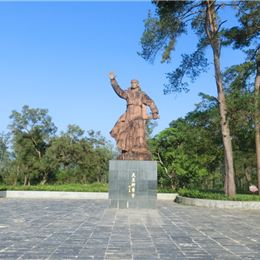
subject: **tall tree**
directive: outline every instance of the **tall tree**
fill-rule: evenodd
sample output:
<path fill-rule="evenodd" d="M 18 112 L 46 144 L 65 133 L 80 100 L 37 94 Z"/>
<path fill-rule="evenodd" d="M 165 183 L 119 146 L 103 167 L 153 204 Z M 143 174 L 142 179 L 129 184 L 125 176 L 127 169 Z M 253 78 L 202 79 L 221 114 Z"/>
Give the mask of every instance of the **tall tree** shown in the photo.
<path fill-rule="evenodd" d="M 8 126 L 11 130 L 13 147 L 17 155 L 16 159 L 24 173 L 24 185 L 30 184 L 30 177 L 37 177 L 41 174 L 46 180 L 48 173 L 46 167 L 45 160 L 45 156 L 46 150 L 48 146 L 48 141 L 52 135 L 54 135 L 57 129 L 48 114 L 48 110 L 44 109 L 31 109 L 25 105 L 22 109 L 21 113 L 14 110 L 11 115 L 12 123 Z"/>
<path fill-rule="evenodd" d="M 145 21 L 145 30 L 141 39 L 142 51 L 140 54 L 145 60 L 153 62 L 156 54 L 159 50 L 163 49 L 162 62 L 170 62 L 170 56 L 175 47 L 178 38 L 183 34 L 187 33 L 187 25 L 191 23 L 192 28 L 198 36 L 199 40 L 197 46 L 197 50 L 191 55 L 186 54 L 182 55 L 183 59 L 179 67 L 173 72 L 168 74 L 169 84 L 165 86 L 164 94 L 173 92 L 188 91 L 188 84 L 183 81 L 184 76 L 189 76 L 193 82 L 201 72 L 206 71 L 208 63 L 205 57 L 205 50 L 207 46 L 210 46 L 213 52 L 216 86 L 217 84 L 219 110 L 221 127 L 221 131 L 225 156 L 225 164 L 227 184 L 226 193 L 231 197 L 235 196 L 235 187 L 232 148 L 229 125 L 227 114 L 227 107 L 222 82 L 222 77 L 220 67 L 220 63 L 221 43 L 223 30 L 221 28 L 224 22 L 219 22 L 218 11 L 221 7 L 230 6 L 237 7 L 236 3 L 219 2 L 206 0 L 204 1 L 152 1 L 156 6 L 156 16 L 152 17 L 150 13 Z"/>
<path fill-rule="evenodd" d="M 239 65 L 234 65 L 224 71 L 223 76 L 223 83 L 226 95 L 227 103 L 227 112 L 230 119 L 230 127 L 232 135 L 232 143 L 234 154 L 234 166 L 237 177 L 235 179 L 239 180 L 238 176 L 242 171 L 245 176 L 248 183 L 250 186 L 249 169 L 255 169 L 255 161 L 254 136 L 254 129 L 253 125 L 254 119 L 254 87 L 252 83 L 252 75 L 255 69 L 254 62 L 251 61 L 245 62 Z"/>
<path fill-rule="evenodd" d="M 260 32 L 260 1 L 239 1 L 237 10 L 237 15 L 236 15 L 239 19 L 240 25 L 225 31 L 225 35 L 228 40 L 223 44 L 228 44 L 233 43 L 233 48 L 236 49 L 240 48 L 241 49 L 248 47 L 251 47 L 251 49 L 247 51 L 249 61 L 250 60 L 255 60 L 255 78 L 254 89 L 255 95 L 254 102 L 255 110 L 254 114 L 255 134 L 256 159 L 257 163 L 257 167 L 258 187 L 260 187 L 260 130 L 259 107 L 259 92 L 260 70 L 260 46 L 259 42 Z M 259 196 L 260 194 L 260 188 L 259 190 Z"/>
<path fill-rule="evenodd" d="M 6 174 L 9 172 L 10 168 L 10 153 L 8 150 L 8 142 L 9 136 L 3 132 L 4 133 L 0 133 L 0 183 L 3 182 L 6 177 Z"/>

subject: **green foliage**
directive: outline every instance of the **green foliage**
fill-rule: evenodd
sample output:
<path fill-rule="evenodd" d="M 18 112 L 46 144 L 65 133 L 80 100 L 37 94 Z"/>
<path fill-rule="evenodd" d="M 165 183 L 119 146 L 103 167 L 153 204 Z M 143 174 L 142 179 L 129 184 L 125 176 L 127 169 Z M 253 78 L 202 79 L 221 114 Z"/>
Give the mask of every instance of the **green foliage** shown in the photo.
<path fill-rule="evenodd" d="M 152 3 L 156 5 L 155 14 L 154 16 L 149 11 L 148 18 L 144 20 L 144 26 L 145 28 L 140 43 L 142 47 L 142 53 L 137 53 L 148 62 L 153 63 L 157 54 L 161 51 L 162 59 L 162 63 L 171 61 L 171 55 L 175 48 L 178 38 L 186 34 L 187 34 L 187 28 L 189 25 L 198 37 L 196 49 L 193 53 L 187 54 L 188 53 L 182 54 L 182 60 L 178 68 L 172 72 L 167 73 L 167 78 L 170 83 L 165 85 L 164 94 L 168 94 L 174 92 L 189 91 L 186 77 L 190 78 L 192 83 L 202 73 L 207 71 L 209 63 L 205 57 L 205 51 L 207 47 L 211 45 L 220 55 L 221 43 L 228 36 L 224 36 L 225 31 L 222 27 L 223 23 L 217 15 L 219 10 L 226 6 L 230 6 L 230 4 L 223 2 L 211 2 L 210 7 L 208 6 L 211 18 L 208 17 L 206 1 L 152 1 Z M 218 25 L 209 24 L 209 20 L 214 20 L 215 15 Z M 236 6 L 240 3 L 232 3 L 232 6 Z M 225 40 L 226 45 L 229 43 Z"/>
<path fill-rule="evenodd" d="M 236 186 L 241 188 L 241 179 L 246 178 L 246 185 L 248 186 L 252 183 L 256 183 L 256 174 L 255 141 L 254 116 L 256 109 L 254 106 L 254 97 L 255 99 L 254 90 L 253 78 L 255 75 L 255 67 L 254 62 L 250 61 L 227 68 L 223 75 L 223 81 L 225 89 L 227 104 L 227 112 L 229 120 L 232 138 L 232 142 L 234 161 L 234 166 L 236 174 Z"/>
<path fill-rule="evenodd" d="M 51 147 L 47 150 L 47 155 L 52 166 L 59 170 L 55 176 L 55 181 L 60 184 L 72 183 L 76 183 L 78 182 L 84 184 L 95 182 L 108 182 L 108 161 L 114 158 L 113 146 L 101 136 L 100 133 L 93 130 L 88 131 L 88 136 L 83 137 L 84 131 L 77 126 L 69 124 L 67 132 L 61 132 L 61 136 L 54 139 Z"/>
<path fill-rule="evenodd" d="M 176 193 L 176 190 L 171 188 L 172 187 L 165 187 L 161 188 L 163 187 L 158 187 L 157 192 L 158 193 Z"/>
<path fill-rule="evenodd" d="M 19 174 L 24 176 L 24 186 L 32 179 L 41 176 L 46 180 L 49 173 L 49 169 L 50 168 L 46 167 L 45 156 L 46 151 L 49 145 L 48 141 L 52 135 L 54 135 L 57 129 L 52 121 L 50 116 L 48 116 L 48 110 L 44 109 L 31 109 L 30 110 L 28 106 L 24 106 L 21 113 L 17 112 L 16 110 L 12 111 L 10 118 L 13 122 L 8 126 L 11 130 L 13 149 L 15 153 L 15 164 L 18 170 Z M 16 178 L 15 182 L 18 180 Z"/>
<path fill-rule="evenodd" d="M 234 48 L 238 48 L 247 47 L 251 45 L 253 40 L 257 40 L 254 42 L 259 46 L 260 27 L 260 23 L 259 19 L 260 13 L 260 5 L 259 1 L 239 1 L 237 12 L 236 17 L 237 15 L 240 25 L 241 26 L 235 26 L 228 30 L 225 30 L 224 34 L 226 38 L 223 44 L 230 44 L 232 43 Z"/>
<path fill-rule="evenodd" d="M 8 152 L 8 141 L 9 135 L 0 135 L 0 183 L 7 185 L 19 185 L 23 183 L 26 186 L 49 183 L 65 184 L 72 183 L 80 183 L 84 184 L 96 182 L 108 182 L 109 161 L 115 157 L 115 153 L 111 144 L 100 133 L 93 130 L 88 131 L 87 136 L 83 136 L 85 131 L 74 125 L 69 125 L 66 132 L 61 132 L 60 136 L 55 135 L 57 129 L 48 114 L 48 110 L 44 109 L 31 109 L 27 106 L 23 106 L 21 113 L 14 110 L 11 115 L 12 122 L 9 126 L 12 138 L 11 141 L 13 152 Z"/>
<path fill-rule="evenodd" d="M 235 188 L 233 167 L 232 148 L 228 119 L 226 112 L 226 105 L 225 96 L 223 92 L 220 64 L 221 42 L 224 37 L 224 30 L 222 27 L 223 23 L 218 16 L 218 11 L 225 6 L 237 6 L 237 3 L 227 4 L 225 2 L 209 1 L 152 1 L 156 6 L 156 14 L 154 18 L 149 14 L 148 18 L 145 22 L 145 30 L 141 39 L 141 43 L 143 51 L 140 55 L 147 61 L 153 61 L 156 53 L 164 47 L 163 58 L 162 62 L 169 61 L 171 52 L 174 48 L 178 37 L 187 32 L 186 28 L 189 24 L 198 37 L 198 40 L 195 52 L 191 54 L 183 54 L 181 63 L 175 71 L 167 74 L 169 84 L 165 85 L 164 94 L 174 92 L 189 91 L 185 77 L 190 78 L 192 83 L 203 72 L 207 71 L 208 63 L 205 54 L 206 47 L 210 46 L 213 52 L 216 84 L 218 92 L 219 110 L 221 117 L 221 133 L 223 137 L 223 142 L 225 157 L 226 191 L 232 198 L 235 194 Z M 188 167 L 183 165 L 171 169 L 171 175 L 176 174 L 177 168 L 180 173 L 183 169 L 182 175 L 188 176 L 192 172 L 191 178 L 198 176 L 202 176 L 206 174 L 206 169 L 203 170 L 195 164 Z M 168 170 L 164 163 L 161 163 L 164 167 L 166 173 Z M 181 159 L 182 162 L 187 159 L 184 155 Z"/>
<path fill-rule="evenodd" d="M 179 195 L 185 197 L 202 199 L 217 200 L 222 200 L 241 201 L 260 201 L 260 196 L 256 195 L 256 196 L 244 194 L 237 194 L 236 196 L 231 198 L 225 195 L 223 191 L 222 192 L 218 192 L 212 193 L 209 191 L 205 192 L 197 190 L 181 189 L 179 189 L 178 192 Z"/>
<path fill-rule="evenodd" d="M 154 129 L 158 124 L 155 120 L 149 119 L 148 118 L 145 122 L 145 128 L 146 138 L 148 139 L 152 137 L 152 134 Z"/>
<path fill-rule="evenodd" d="M 216 99 L 201 93 L 200 94 L 203 98 L 202 102 L 196 105 L 196 109 L 188 114 L 184 119 L 180 118 L 171 122 L 169 128 L 162 131 L 149 141 L 149 147 L 153 154 L 154 159 L 158 161 L 158 184 L 164 186 L 170 186 L 173 188 L 183 187 L 194 183 L 198 186 L 205 185 L 205 180 L 210 181 L 216 178 L 218 179 L 222 177 L 214 171 L 219 167 L 222 156 L 221 145 L 222 147 L 219 125 L 219 115 L 217 109 Z"/>
<path fill-rule="evenodd" d="M 165 85 L 164 94 L 169 94 L 172 92 L 181 92 L 183 91 L 187 93 L 189 91 L 187 82 L 183 82 L 185 76 L 191 79 L 192 84 L 200 74 L 202 72 L 207 72 L 208 62 L 203 51 L 199 49 L 192 54 L 182 54 L 182 60 L 180 66 L 174 71 L 169 73 L 168 72 L 166 77 L 170 83 Z"/>
<path fill-rule="evenodd" d="M 10 158 L 11 154 L 10 153 L 8 150 L 8 143 L 9 135 L 7 135 L 3 133 L 1 133 L 0 136 L 0 184 L 4 182 L 4 180 L 8 178 L 10 176 L 12 167 Z"/>

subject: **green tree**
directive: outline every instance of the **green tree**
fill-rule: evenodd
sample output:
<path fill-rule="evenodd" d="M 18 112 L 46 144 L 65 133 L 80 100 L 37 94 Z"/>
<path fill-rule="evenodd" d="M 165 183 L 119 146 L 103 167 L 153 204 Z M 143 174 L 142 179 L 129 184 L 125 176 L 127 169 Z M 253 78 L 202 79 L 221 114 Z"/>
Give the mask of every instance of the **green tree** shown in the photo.
<path fill-rule="evenodd" d="M 68 125 L 68 128 L 66 132 L 61 132 L 60 137 L 55 137 L 50 148 L 47 151 L 46 156 L 47 156 L 51 166 L 57 169 L 58 174 L 56 176 L 59 183 L 68 183 L 72 182 L 76 183 L 78 182 L 83 184 L 96 182 L 107 181 L 108 179 L 108 168 L 109 160 L 115 156 L 111 145 L 100 133 L 93 130 L 88 131 L 87 137 L 84 137 L 84 130 L 80 129 L 80 127 L 75 125 Z"/>
<path fill-rule="evenodd" d="M 171 53 L 175 48 L 177 38 L 186 33 L 187 33 L 187 26 L 189 23 L 199 38 L 196 51 L 192 54 L 182 54 L 183 59 L 179 67 L 174 72 L 166 74 L 169 80 L 169 84 L 165 86 L 164 94 L 173 92 L 188 91 L 188 84 L 183 82 L 184 76 L 190 77 L 193 82 L 201 72 L 205 72 L 207 68 L 208 64 L 205 54 L 206 47 L 210 46 L 213 52 L 215 74 L 215 78 L 218 92 L 218 102 L 220 118 L 221 130 L 225 156 L 225 168 L 227 184 L 225 192 L 231 197 L 235 196 L 235 187 L 232 148 L 229 125 L 227 114 L 227 107 L 222 82 L 222 76 L 220 66 L 221 43 L 223 36 L 223 31 L 221 28 L 223 24 L 218 16 L 219 9 L 226 6 L 230 6 L 238 8 L 238 3 L 234 2 L 230 3 L 226 2 L 219 2 L 206 0 L 204 1 L 152 1 L 156 6 L 156 16 L 152 17 L 150 13 L 145 21 L 145 30 L 141 39 L 142 51 L 140 54 L 146 61 L 153 62 L 156 55 L 159 50 L 163 49 L 162 62 L 170 62 L 171 58 Z"/>
<path fill-rule="evenodd" d="M 96 181 L 99 182 L 103 181 L 104 182 L 108 182 L 109 162 L 109 160 L 115 159 L 116 155 L 115 151 L 113 151 L 113 145 L 108 141 L 101 135 L 100 131 L 88 130 L 90 131 L 87 131 L 88 135 L 87 139 L 93 146 L 93 148 L 95 156 L 95 162 L 96 166 L 94 171 L 96 175 Z"/>
<path fill-rule="evenodd" d="M 215 169 L 219 167 L 221 156 L 221 150 L 223 149 L 220 136 L 219 117 L 217 110 L 217 100 L 213 97 L 200 93 L 202 98 L 202 102 L 196 105 L 196 109 L 188 114 L 184 119 L 180 118 L 170 123 L 170 126 L 151 139 L 151 150 L 155 159 L 159 162 L 159 174 L 158 179 L 161 184 L 169 183 L 174 188 L 192 185 L 199 186 L 210 186 L 209 181 L 214 181 L 217 175 Z"/>
<path fill-rule="evenodd" d="M 20 170 L 24 175 L 24 185 L 29 185 L 32 178 L 43 177 L 43 185 L 46 180 L 49 172 L 46 166 L 45 158 L 45 154 L 48 147 L 48 142 L 52 135 L 54 135 L 57 129 L 48 114 L 48 110 L 44 109 L 31 109 L 26 105 L 22 107 L 22 112 L 20 113 L 13 109 L 10 119 L 12 119 L 12 122 L 9 126 L 12 136 L 12 140 L 13 148 L 16 154 L 16 161 L 15 163 Z"/>
<path fill-rule="evenodd" d="M 63 183 L 77 182 L 81 179 L 76 173 L 78 172 L 77 168 L 82 168 L 80 167 L 85 161 L 85 154 L 89 155 L 90 161 L 92 158 L 91 153 L 92 149 L 92 145 L 84 140 L 83 136 L 84 132 L 79 126 L 73 125 L 68 125 L 67 131 L 65 132 L 62 131 L 59 137 L 55 136 L 52 141 L 51 146 L 47 149 L 46 155 L 49 161 L 51 166 L 57 170 L 56 178 L 58 178 L 58 183 Z M 85 175 L 85 170 L 80 173 L 81 177 Z M 85 183 L 87 182 L 85 179 Z M 84 180 L 81 181 L 84 182 Z"/>
<path fill-rule="evenodd" d="M 145 128 L 146 138 L 148 139 L 152 137 L 152 134 L 154 130 L 154 128 L 158 126 L 158 124 L 155 120 L 151 119 L 147 119 L 146 121 L 145 119 Z"/>
<path fill-rule="evenodd" d="M 231 29 L 225 31 L 225 35 L 227 39 L 223 44 L 228 44 L 233 43 L 233 49 L 244 49 L 248 47 L 252 48 L 246 51 L 248 55 L 248 59 L 255 62 L 255 68 L 254 97 L 254 115 L 255 137 L 256 156 L 257 168 L 258 187 L 260 187 L 260 128 L 259 121 L 260 123 L 259 114 L 259 91 L 260 69 L 260 46 L 259 42 L 260 30 L 260 22 L 259 18 L 260 14 L 260 1 L 239 1 L 236 15 L 239 19 L 239 26 L 232 27 Z M 259 196 L 260 194 L 260 188 L 259 190 Z"/>
<path fill-rule="evenodd" d="M 223 82 L 225 90 L 227 102 L 227 113 L 230 120 L 230 127 L 232 135 L 232 142 L 234 154 L 234 165 L 237 178 L 242 175 L 239 173 L 242 172 L 246 179 L 248 185 L 250 185 L 249 168 L 255 168 L 255 157 L 254 140 L 253 136 L 255 131 L 253 126 L 254 122 L 254 85 L 252 82 L 252 76 L 255 70 L 255 65 L 253 61 L 249 61 L 241 64 L 232 66 L 223 73 Z"/>
<path fill-rule="evenodd" d="M 1 133 L 0 136 L 0 183 L 4 182 L 11 174 L 11 162 L 10 157 L 11 155 L 9 151 L 8 150 L 8 141 L 9 137 L 7 134 Z"/>

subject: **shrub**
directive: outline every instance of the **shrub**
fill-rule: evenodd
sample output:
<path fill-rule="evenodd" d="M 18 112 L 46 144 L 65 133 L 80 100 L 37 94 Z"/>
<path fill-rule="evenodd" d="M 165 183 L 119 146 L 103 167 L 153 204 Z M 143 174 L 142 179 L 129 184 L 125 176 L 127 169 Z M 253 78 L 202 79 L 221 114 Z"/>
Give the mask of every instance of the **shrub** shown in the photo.
<path fill-rule="evenodd" d="M 179 189 L 178 192 L 179 195 L 185 197 L 202 199 L 217 200 L 221 200 L 240 201 L 260 201 L 260 196 L 258 195 L 252 196 L 254 195 L 242 194 L 237 194 L 235 197 L 231 198 L 230 198 L 221 192 L 219 191 L 220 192 L 214 191 L 216 192 L 204 191 L 195 190 L 183 189 Z"/>

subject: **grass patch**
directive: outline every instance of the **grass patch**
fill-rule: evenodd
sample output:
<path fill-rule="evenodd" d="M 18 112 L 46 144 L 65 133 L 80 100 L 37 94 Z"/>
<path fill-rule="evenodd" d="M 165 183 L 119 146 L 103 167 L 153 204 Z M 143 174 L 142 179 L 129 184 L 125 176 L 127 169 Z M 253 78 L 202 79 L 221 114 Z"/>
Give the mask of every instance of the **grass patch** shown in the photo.
<path fill-rule="evenodd" d="M 177 192 L 173 189 L 169 187 L 161 188 L 160 186 L 157 190 L 157 193 L 175 193 Z"/>
<path fill-rule="evenodd" d="M 27 186 L 0 186 L 0 190 L 9 190 L 28 191 L 58 191 L 77 192 L 108 192 L 108 184 L 106 183 L 93 183 L 91 184 L 84 184 L 86 185 L 80 184 L 76 184 L 56 185 L 39 185 L 33 186 L 35 185 Z"/>
<path fill-rule="evenodd" d="M 217 191 L 212 192 L 208 191 L 190 190 L 188 189 L 179 189 L 178 192 L 179 195 L 185 197 L 203 199 L 216 200 L 220 200 L 239 201 L 260 201 L 260 196 L 258 195 L 253 196 L 252 194 L 236 194 L 236 196 L 232 198 L 230 198 L 220 191 L 217 192 Z"/>

